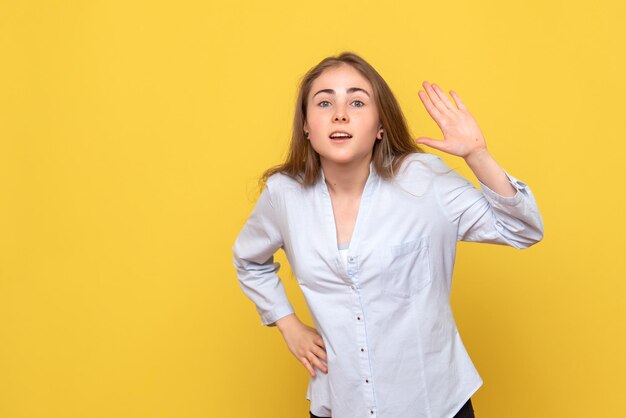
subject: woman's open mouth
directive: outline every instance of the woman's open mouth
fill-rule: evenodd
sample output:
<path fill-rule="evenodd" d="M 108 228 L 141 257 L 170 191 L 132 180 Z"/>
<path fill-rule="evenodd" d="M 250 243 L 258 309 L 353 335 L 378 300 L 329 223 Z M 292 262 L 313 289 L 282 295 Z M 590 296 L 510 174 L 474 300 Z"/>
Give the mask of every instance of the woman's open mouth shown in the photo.
<path fill-rule="evenodd" d="M 353 137 L 352 136 L 352 135 L 346 132 L 340 131 L 334 131 L 329 137 L 331 140 L 339 142 L 343 142 L 348 140 Z"/>

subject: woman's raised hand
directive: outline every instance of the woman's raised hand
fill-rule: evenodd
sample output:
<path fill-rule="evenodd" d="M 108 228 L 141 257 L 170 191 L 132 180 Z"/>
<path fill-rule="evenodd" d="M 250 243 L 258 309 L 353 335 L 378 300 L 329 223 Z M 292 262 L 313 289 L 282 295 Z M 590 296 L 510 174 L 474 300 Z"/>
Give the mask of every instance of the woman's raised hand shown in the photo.
<path fill-rule="evenodd" d="M 425 81 L 423 85 L 426 92 L 420 90 L 418 94 L 428 112 L 441 129 L 444 137 L 442 141 L 426 137 L 420 137 L 415 141 L 419 144 L 423 144 L 450 154 L 465 158 L 476 153 L 480 153 L 487 150 L 484 137 L 477 123 L 455 91 L 450 91 L 451 96 L 455 99 L 457 107 L 439 86 Z"/>
<path fill-rule="evenodd" d="M 289 349 L 292 353 L 305 367 L 312 376 L 316 377 L 314 366 L 326 373 L 329 369 L 322 361 L 327 362 L 327 356 L 323 339 L 319 334 L 315 328 L 310 327 L 303 323 L 293 314 L 291 314 L 278 320 L 276 324 L 280 331 Z"/>

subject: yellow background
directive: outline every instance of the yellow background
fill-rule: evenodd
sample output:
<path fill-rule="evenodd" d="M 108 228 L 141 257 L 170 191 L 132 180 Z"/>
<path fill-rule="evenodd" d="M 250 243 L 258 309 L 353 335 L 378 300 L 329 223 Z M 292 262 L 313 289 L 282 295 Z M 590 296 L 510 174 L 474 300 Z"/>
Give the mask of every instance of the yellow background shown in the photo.
<path fill-rule="evenodd" d="M 506 170 L 531 186 L 545 221 L 545 240 L 527 250 L 460 242 L 452 298 L 455 317 L 468 351 L 485 383 L 472 399 L 477 417 L 626 417 L 626 300 L 624 158 L 626 5 L 622 0 L 592 2 L 540 1 L 508 2 L 496 1 L 390 2 L 352 0 L 307 2 L 105 1 L 1 1 L 0 13 L 0 418 L 308 417 L 307 372 L 289 352 L 277 329 L 262 327 L 254 307 L 239 288 L 231 261 L 231 245 L 254 205 L 256 177 L 286 155 L 298 80 L 323 57 L 350 49 L 366 58 L 386 79 L 402 105 L 414 136 L 442 137 L 417 96 L 423 80 L 457 91 L 481 126 L 492 154 Z M 281 251 L 281 274 L 299 318 L 311 324 L 303 299 Z M 445 156 L 447 162 L 477 184 L 461 158 Z"/>

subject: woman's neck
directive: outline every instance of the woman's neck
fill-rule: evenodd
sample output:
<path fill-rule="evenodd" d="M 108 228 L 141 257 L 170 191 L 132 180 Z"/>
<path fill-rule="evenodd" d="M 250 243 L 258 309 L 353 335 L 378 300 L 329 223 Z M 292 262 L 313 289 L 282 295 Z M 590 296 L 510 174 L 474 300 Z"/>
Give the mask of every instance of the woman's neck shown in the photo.
<path fill-rule="evenodd" d="M 367 158 L 347 164 L 338 164 L 321 159 L 321 164 L 327 186 L 330 192 L 336 195 L 338 194 L 352 196 L 360 196 L 364 188 L 370 173 L 370 164 L 371 158 Z"/>

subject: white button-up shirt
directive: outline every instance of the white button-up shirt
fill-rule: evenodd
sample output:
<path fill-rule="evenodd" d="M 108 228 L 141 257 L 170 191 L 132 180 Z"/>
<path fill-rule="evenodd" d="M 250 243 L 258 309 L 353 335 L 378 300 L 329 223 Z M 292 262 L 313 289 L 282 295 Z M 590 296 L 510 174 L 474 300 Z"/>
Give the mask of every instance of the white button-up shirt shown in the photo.
<path fill-rule="evenodd" d="M 234 263 L 242 290 L 254 302 L 263 325 L 272 326 L 279 319 L 294 312 L 277 273 L 280 267 L 272 257 L 279 248 L 283 249 L 302 291 L 316 328 L 324 340 L 327 354 L 328 374 L 316 370 L 316 377 L 310 377 L 307 394 L 313 414 L 338 418 L 442 418 L 453 417 L 483 383 L 460 338 L 450 307 L 450 293 L 457 240 L 473 241 L 527 248 L 543 238 L 543 222 L 530 188 L 507 172 L 507 177 L 517 191 L 511 198 L 499 195 L 480 182 L 481 190 L 446 165 L 440 157 L 426 153 L 415 153 L 406 158 L 393 181 L 381 179 L 370 163 L 370 172 L 363 193 L 345 264 L 339 253 L 332 205 L 322 169 L 317 183 L 307 188 L 282 173 L 271 176 L 233 247 Z"/>

